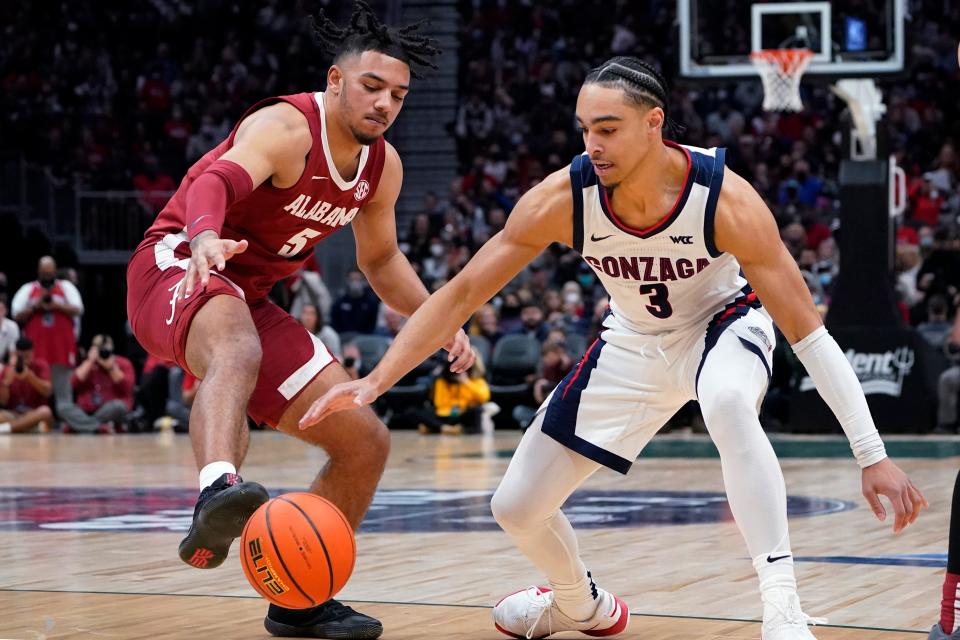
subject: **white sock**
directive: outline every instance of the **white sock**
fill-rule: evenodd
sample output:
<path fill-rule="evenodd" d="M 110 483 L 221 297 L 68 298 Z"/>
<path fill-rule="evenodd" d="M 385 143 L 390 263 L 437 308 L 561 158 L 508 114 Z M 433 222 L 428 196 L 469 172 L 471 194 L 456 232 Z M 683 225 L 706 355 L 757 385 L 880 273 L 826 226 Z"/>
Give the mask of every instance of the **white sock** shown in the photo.
<path fill-rule="evenodd" d="M 0 434 L 12 433 L 12 427 L 11 423 L 7 422 L 2 422 L 4 423 L 0 423 Z"/>
<path fill-rule="evenodd" d="M 767 554 L 763 554 L 753 559 L 753 563 L 758 575 L 761 592 L 775 588 L 787 589 L 795 592 L 797 588 L 794 570 L 794 562 L 793 557 L 789 550 L 779 550 Z M 771 558 L 775 562 L 770 562 Z"/>
<path fill-rule="evenodd" d="M 237 470 L 232 463 L 224 461 L 217 461 L 208 464 L 201 469 L 199 475 L 199 483 L 201 491 L 211 485 L 222 475 L 226 473 L 236 474 Z"/>
<path fill-rule="evenodd" d="M 584 572 L 583 577 L 574 584 L 562 584 L 551 581 L 550 585 L 554 593 L 555 601 L 558 607 L 564 614 L 577 621 L 585 621 L 594 615 L 599 604 L 599 598 L 595 596 L 596 586 L 588 572 Z"/>

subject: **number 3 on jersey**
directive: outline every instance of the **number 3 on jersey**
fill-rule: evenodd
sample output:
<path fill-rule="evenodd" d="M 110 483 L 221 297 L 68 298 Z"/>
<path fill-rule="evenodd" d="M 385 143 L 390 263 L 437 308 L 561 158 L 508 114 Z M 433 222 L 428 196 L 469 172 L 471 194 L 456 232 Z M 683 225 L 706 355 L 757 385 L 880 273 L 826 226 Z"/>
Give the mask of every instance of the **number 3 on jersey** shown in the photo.
<path fill-rule="evenodd" d="M 278 255 L 285 257 L 291 257 L 300 253 L 305 246 L 308 240 L 323 234 L 321 232 L 310 228 L 304 228 L 285 242 L 283 247 L 278 251 Z"/>
<path fill-rule="evenodd" d="M 666 285 L 662 283 L 646 284 L 639 287 L 640 294 L 645 295 L 651 295 L 649 303 L 646 308 L 653 316 L 661 319 L 665 319 L 671 316 L 673 311 L 668 299 L 668 290 Z"/>

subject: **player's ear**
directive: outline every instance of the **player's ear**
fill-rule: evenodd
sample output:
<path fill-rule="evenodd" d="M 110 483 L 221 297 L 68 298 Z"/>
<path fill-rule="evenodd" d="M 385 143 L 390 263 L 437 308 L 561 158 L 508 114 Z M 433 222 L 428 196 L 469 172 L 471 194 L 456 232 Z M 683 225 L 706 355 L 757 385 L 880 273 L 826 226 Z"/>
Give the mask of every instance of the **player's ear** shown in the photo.
<path fill-rule="evenodd" d="M 342 90 L 345 79 L 343 71 L 339 65 L 334 64 L 328 69 L 327 84 L 327 91 L 334 95 L 339 95 Z"/>
<path fill-rule="evenodd" d="M 663 110 L 660 107 L 656 106 L 649 109 L 646 115 L 646 123 L 652 134 L 657 130 L 662 130 L 665 122 L 665 115 Z"/>

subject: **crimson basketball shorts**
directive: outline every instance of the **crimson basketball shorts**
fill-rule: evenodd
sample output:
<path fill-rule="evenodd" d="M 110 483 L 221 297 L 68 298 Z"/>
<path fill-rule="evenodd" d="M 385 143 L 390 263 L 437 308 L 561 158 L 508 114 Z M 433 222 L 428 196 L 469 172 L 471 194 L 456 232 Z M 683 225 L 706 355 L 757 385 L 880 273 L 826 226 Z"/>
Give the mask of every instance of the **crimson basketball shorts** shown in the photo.
<path fill-rule="evenodd" d="M 131 258 L 127 272 L 127 312 L 133 333 L 143 347 L 154 356 L 175 362 L 186 371 L 190 372 L 185 355 L 188 330 L 193 317 L 207 301 L 218 295 L 230 295 L 245 301 L 244 292 L 223 274 L 212 272 L 208 286 L 183 300 L 177 300 L 184 280 L 188 259 L 178 259 L 164 243 L 142 246 Z M 249 303 L 248 308 L 259 336 L 263 355 L 255 388 L 248 404 L 248 414 L 258 422 L 277 427 L 285 410 L 318 374 L 336 359 L 319 339 L 307 331 L 291 316 L 269 300 L 264 299 Z"/>

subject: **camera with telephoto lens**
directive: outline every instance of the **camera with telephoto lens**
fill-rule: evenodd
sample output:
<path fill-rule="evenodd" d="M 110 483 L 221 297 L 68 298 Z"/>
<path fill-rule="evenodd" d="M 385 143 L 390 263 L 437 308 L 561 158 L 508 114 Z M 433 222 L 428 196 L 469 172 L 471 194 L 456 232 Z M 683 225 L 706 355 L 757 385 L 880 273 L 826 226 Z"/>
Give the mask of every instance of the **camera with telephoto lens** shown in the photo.
<path fill-rule="evenodd" d="M 19 375 L 23 373 L 25 369 L 25 365 L 23 357 L 21 354 L 17 354 L 14 367 L 15 373 Z"/>
<path fill-rule="evenodd" d="M 109 359 L 113 354 L 112 349 L 107 347 L 100 347 L 98 354 L 98 358 L 103 361 Z"/>

